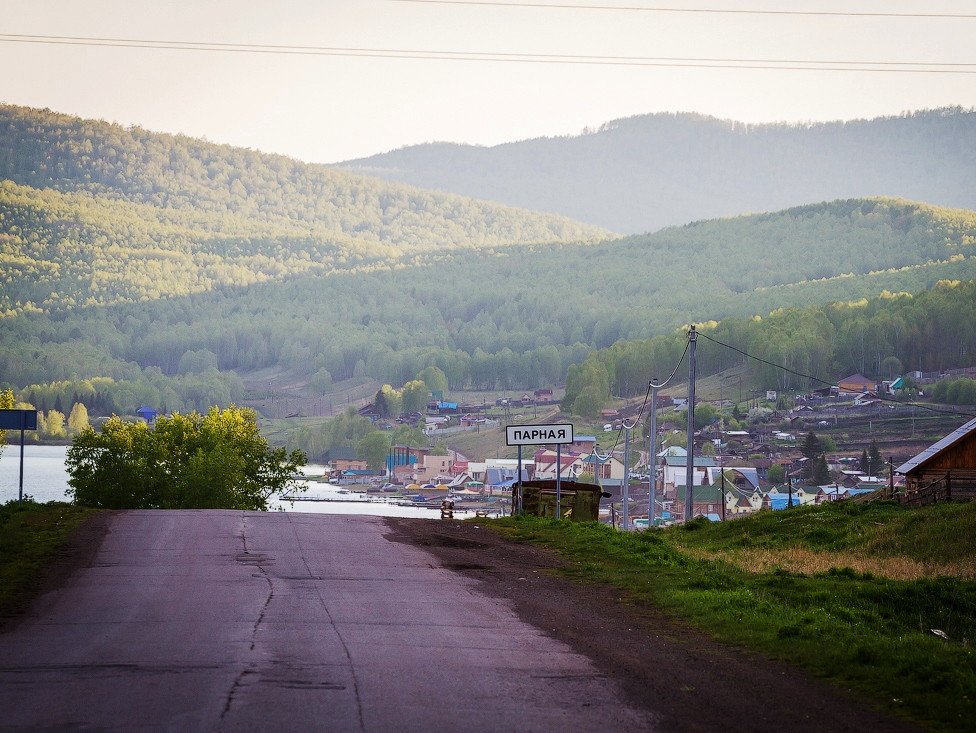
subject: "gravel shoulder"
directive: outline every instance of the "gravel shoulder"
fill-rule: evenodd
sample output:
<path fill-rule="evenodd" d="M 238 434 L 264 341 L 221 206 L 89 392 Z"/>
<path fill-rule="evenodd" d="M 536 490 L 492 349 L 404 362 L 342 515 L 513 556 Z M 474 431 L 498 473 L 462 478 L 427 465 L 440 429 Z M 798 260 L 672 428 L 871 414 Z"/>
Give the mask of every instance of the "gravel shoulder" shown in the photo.
<path fill-rule="evenodd" d="M 388 518 L 389 540 L 419 546 L 434 555 L 442 566 L 477 580 L 481 593 L 509 601 L 519 617 L 590 658 L 602 672 L 618 682 L 634 705 L 660 716 L 665 731 L 789 731 L 796 733 L 831 731 L 916 731 L 920 728 L 876 710 L 851 691 L 828 684 L 790 666 L 714 640 L 687 625 L 643 605 L 632 603 L 617 589 L 603 585 L 574 582 L 555 573 L 564 563 L 554 553 L 523 543 L 511 541 L 482 526 L 468 522 Z"/>

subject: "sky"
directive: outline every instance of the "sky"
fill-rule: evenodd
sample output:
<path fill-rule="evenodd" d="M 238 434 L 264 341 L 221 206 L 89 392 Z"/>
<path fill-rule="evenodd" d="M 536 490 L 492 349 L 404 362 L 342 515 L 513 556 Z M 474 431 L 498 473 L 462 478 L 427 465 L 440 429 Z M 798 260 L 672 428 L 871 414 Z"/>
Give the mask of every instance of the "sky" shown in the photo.
<path fill-rule="evenodd" d="M 976 0 L 509 0 L 507 4 L 379 0 L 0 0 L 0 102 L 37 107 L 292 156 L 308 162 L 333 163 L 434 140 L 487 145 L 536 137 L 575 134 L 617 118 L 657 112 L 694 112 L 747 122 L 799 122 L 867 118 L 945 106 L 976 107 L 976 72 L 976 61 Z M 760 13 L 675 12 L 681 9 L 864 13 L 856 16 Z M 885 71 L 809 70 L 813 61 Z M 974 17 L 878 17 L 869 13 L 969 14 Z M 173 49 L 173 44 L 225 44 L 222 51 Z M 64 38 L 103 39 L 103 46 L 66 44 Z M 747 59 L 787 68 L 737 69 Z M 294 53 L 294 46 L 353 51 Z M 618 57 L 635 57 L 640 65 L 623 65 Z M 900 73 L 905 67 L 941 73 Z M 576 63 L 549 63 L 555 54 Z M 600 65 L 582 57 L 606 57 Z"/>

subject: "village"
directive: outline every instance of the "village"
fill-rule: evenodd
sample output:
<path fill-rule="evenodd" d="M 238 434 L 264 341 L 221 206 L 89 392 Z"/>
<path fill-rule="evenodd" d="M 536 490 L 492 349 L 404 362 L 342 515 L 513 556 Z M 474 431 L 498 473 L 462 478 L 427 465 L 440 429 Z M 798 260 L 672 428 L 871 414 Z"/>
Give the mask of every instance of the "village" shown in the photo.
<path fill-rule="evenodd" d="M 624 426 L 642 424 L 646 433 L 648 407 L 637 402 L 602 411 L 590 434 L 576 434 L 569 445 L 537 447 L 523 456 L 521 478 L 524 483 L 559 482 L 568 495 L 579 485 L 597 485 L 602 493 L 599 521 L 623 528 L 672 525 L 701 517 L 723 522 L 766 510 L 775 511 L 848 499 L 900 498 L 905 501 L 929 503 L 951 490 L 956 496 L 971 491 L 972 471 L 966 459 L 954 462 L 941 454 L 976 439 L 976 420 L 952 431 L 961 420 L 954 412 L 919 415 L 919 409 L 893 401 L 904 380 L 874 381 L 855 373 L 828 389 L 783 400 L 774 392 L 754 396 L 745 409 L 764 418 L 739 429 L 728 429 L 720 416 L 695 432 L 691 516 L 687 516 L 687 447 L 680 443 L 686 428 L 674 416 L 688 405 L 682 397 L 658 396 L 658 433 L 653 460 L 649 438 L 631 439 L 629 469 L 625 467 Z M 445 504 L 490 517 L 510 514 L 519 478 L 519 460 L 513 456 L 469 457 L 454 449 L 443 450 L 443 440 L 473 431 L 502 433 L 506 424 L 540 425 L 563 420 L 552 389 L 541 389 L 517 398 L 499 398 L 494 405 L 445 401 L 442 395 L 433 395 L 425 413 L 402 415 L 393 422 L 421 427 L 428 438 L 427 446 L 394 445 L 382 471 L 370 469 L 351 447 L 330 450 L 323 479 L 374 496 L 427 506 Z M 696 400 L 696 408 L 708 403 L 717 415 L 739 413 L 739 405 L 728 398 L 714 401 Z M 909 377 L 917 384 L 930 383 L 947 375 L 915 373 Z M 365 404 L 358 413 L 386 428 L 371 404 Z M 936 484 L 928 498 L 908 494 Z"/>

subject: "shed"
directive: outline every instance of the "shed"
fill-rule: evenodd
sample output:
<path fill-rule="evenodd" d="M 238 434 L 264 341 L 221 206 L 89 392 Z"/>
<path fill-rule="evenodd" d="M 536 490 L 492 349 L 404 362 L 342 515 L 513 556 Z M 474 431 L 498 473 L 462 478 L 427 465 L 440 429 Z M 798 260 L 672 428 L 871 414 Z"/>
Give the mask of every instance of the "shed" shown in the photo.
<path fill-rule="evenodd" d="M 896 473 L 904 475 L 906 484 L 903 502 L 915 505 L 922 505 L 944 500 L 965 499 L 976 499 L 976 419 L 973 419 L 895 469 Z"/>
<path fill-rule="evenodd" d="M 607 495 L 598 485 L 578 483 L 573 481 L 561 481 L 560 490 L 560 508 L 562 517 L 574 521 L 598 521 L 600 499 Z M 524 513 L 538 516 L 556 518 L 556 484 L 555 480 L 522 481 L 522 508 Z M 512 504 L 516 506 L 518 485 L 512 486 Z"/>

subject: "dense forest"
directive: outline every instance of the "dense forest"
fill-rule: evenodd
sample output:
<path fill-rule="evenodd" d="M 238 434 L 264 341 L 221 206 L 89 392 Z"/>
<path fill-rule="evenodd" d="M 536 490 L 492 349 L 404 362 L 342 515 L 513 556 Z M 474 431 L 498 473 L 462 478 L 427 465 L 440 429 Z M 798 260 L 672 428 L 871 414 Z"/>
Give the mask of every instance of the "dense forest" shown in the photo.
<path fill-rule="evenodd" d="M 700 333 L 696 358 L 698 375 L 706 376 L 746 363 L 753 373 L 751 384 L 761 389 L 803 392 L 822 388 L 856 372 L 878 379 L 891 379 L 911 371 L 931 371 L 972 366 L 976 361 L 976 282 L 944 282 L 914 295 L 889 293 L 857 302 L 830 302 L 820 306 L 780 309 L 763 318 L 730 318 L 698 325 Z M 681 360 L 688 341 L 687 329 L 645 340 L 621 341 L 609 348 L 591 352 L 583 364 L 569 367 L 563 406 L 569 411 L 585 415 L 595 415 L 610 395 L 637 396 L 645 393 L 648 379 L 666 377 Z M 948 401 L 962 404 L 955 395 Z M 940 400 L 945 396 L 937 390 L 936 395 Z"/>
<path fill-rule="evenodd" d="M 580 379 L 578 369 L 602 359 L 608 393 L 635 394 L 673 355 L 676 327 L 725 319 L 716 333 L 828 377 L 842 370 L 876 374 L 886 359 L 897 358 L 907 368 L 936 369 L 969 364 L 972 323 L 926 305 L 963 294 L 954 312 L 966 314 L 971 291 L 937 283 L 976 280 L 976 213 L 887 198 L 839 200 L 770 213 L 696 222 L 641 236 L 594 241 L 595 230 L 567 220 L 385 184 L 273 156 L 20 108 L 0 107 L 0 133 L 10 145 L 0 151 L 0 236 L 0 382 L 43 409 L 67 412 L 79 400 L 94 414 L 131 411 L 144 403 L 167 411 L 223 406 L 246 396 L 241 374 L 272 367 L 288 369 L 295 381 L 322 395 L 339 379 L 372 378 L 399 388 L 429 365 L 443 370 L 451 389 L 526 389 Z M 879 341 L 871 324 L 895 309 L 904 322 Z M 959 335 L 941 344 L 942 323 L 955 323 Z M 780 375 L 756 373 L 761 383 L 786 388 Z M 874 301 L 881 292 L 920 294 Z M 257 193 L 234 194 L 236 179 Z"/>
<path fill-rule="evenodd" d="M 438 143 L 415 146 L 337 165 L 342 168 L 394 181 L 565 215 L 624 233 L 641 233 L 694 220 L 781 209 L 823 200 L 881 196 L 901 197 L 949 207 L 976 208 L 976 111 L 950 108 L 868 120 L 806 124 L 746 124 L 694 114 L 654 114 L 615 120 L 578 136 L 535 139 L 489 147 Z"/>

